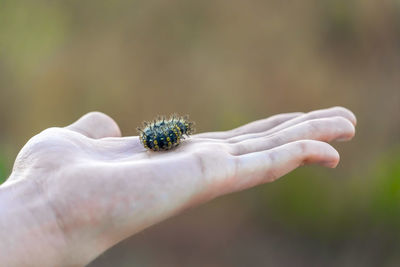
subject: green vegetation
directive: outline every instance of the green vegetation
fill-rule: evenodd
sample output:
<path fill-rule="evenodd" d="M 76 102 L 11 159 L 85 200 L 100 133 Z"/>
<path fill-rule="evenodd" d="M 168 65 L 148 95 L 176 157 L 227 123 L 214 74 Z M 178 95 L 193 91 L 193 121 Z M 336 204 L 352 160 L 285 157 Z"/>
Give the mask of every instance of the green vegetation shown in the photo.
<path fill-rule="evenodd" d="M 397 231 L 400 224 L 400 149 L 389 153 L 383 157 L 380 161 L 375 174 L 376 175 L 376 179 L 372 185 L 371 190 L 373 190 L 373 194 L 371 194 L 371 218 L 375 223 L 383 225 Z"/>
<path fill-rule="evenodd" d="M 344 179 L 333 177 L 332 172 L 312 167 L 305 167 L 290 174 L 281 180 L 263 187 L 256 191 L 260 197 L 259 202 L 266 203 L 266 207 L 255 210 L 256 214 L 265 223 L 273 221 L 286 228 L 298 231 L 304 234 L 318 238 L 337 239 L 348 239 L 351 235 L 383 228 L 390 237 L 397 233 L 400 222 L 400 150 L 396 150 L 382 156 L 379 162 L 373 167 L 373 171 L 363 173 L 352 179 Z"/>

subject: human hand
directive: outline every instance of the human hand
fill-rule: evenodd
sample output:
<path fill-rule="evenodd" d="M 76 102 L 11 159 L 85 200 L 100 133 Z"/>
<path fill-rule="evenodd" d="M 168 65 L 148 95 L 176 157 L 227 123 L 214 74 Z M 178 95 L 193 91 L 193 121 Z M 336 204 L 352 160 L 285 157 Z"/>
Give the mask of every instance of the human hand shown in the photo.
<path fill-rule="evenodd" d="M 352 112 L 344 108 L 336 107 L 307 113 L 282 114 L 250 123 L 230 131 L 196 134 L 185 140 L 173 150 L 161 152 L 149 152 L 141 145 L 137 136 L 123 138 L 117 125 L 109 116 L 96 112 L 87 114 L 71 125 L 64 128 L 50 128 L 33 137 L 18 154 L 11 176 L 0 188 L 0 234 L 0 261 L 6 265 L 57 266 L 85 265 L 111 246 L 151 225 L 159 222 L 184 210 L 225 194 L 246 189 L 256 185 L 271 182 L 302 165 L 315 163 L 329 167 L 336 167 L 339 161 L 339 154 L 328 142 L 335 140 L 349 140 L 354 136 L 356 119 Z"/>

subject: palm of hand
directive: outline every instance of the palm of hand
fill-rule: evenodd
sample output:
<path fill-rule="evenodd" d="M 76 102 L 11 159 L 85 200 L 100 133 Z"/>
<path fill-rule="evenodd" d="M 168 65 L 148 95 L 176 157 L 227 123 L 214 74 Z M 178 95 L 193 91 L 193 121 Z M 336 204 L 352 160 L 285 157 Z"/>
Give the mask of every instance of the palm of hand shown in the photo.
<path fill-rule="evenodd" d="M 333 108 L 311 112 L 306 114 L 300 113 L 284 114 L 251 123 L 230 131 L 199 134 L 192 136 L 172 151 L 160 152 L 146 151 L 140 143 L 138 137 L 121 137 L 118 127 L 112 119 L 101 113 L 90 113 L 66 128 L 50 128 L 32 138 L 20 152 L 15 163 L 12 175 L 6 183 L 15 183 L 24 181 L 29 176 L 29 181 L 47 204 L 49 218 L 55 219 L 66 246 L 73 246 L 82 251 L 82 243 L 87 250 L 80 261 L 87 262 L 117 242 L 190 206 L 196 205 L 224 194 L 245 189 L 258 184 L 272 181 L 303 164 L 310 163 L 318 163 L 335 168 L 339 159 L 338 153 L 327 142 L 338 139 L 348 140 L 354 136 L 355 117 L 351 112 L 343 108 Z"/>

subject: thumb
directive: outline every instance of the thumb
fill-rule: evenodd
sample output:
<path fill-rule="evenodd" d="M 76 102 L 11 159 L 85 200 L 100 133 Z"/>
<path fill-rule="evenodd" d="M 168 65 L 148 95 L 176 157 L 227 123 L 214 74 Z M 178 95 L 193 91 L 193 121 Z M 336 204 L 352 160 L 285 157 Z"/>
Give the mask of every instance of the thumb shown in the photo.
<path fill-rule="evenodd" d="M 100 112 L 90 112 L 78 119 L 78 120 L 65 128 L 82 134 L 90 138 L 97 139 L 107 137 L 120 137 L 121 133 L 119 128 L 117 124 L 112 118 L 105 114 Z"/>

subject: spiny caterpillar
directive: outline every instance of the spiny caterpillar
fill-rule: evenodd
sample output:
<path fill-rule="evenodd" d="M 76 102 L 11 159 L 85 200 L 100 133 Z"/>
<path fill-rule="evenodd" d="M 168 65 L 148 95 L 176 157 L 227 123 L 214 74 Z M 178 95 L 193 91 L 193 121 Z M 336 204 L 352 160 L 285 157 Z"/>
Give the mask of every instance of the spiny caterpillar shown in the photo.
<path fill-rule="evenodd" d="M 145 148 L 153 151 L 168 150 L 179 145 L 181 139 L 184 139 L 184 135 L 188 136 L 195 131 L 193 122 L 188 121 L 188 116 L 181 117 L 175 114 L 173 114 L 168 120 L 163 116 L 158 116 L 157 119 L 151 122 L 143 122 L 143 129 L 139 127 L 137 129 L 139 132 L 139 137 L 140 141 Z"/>

